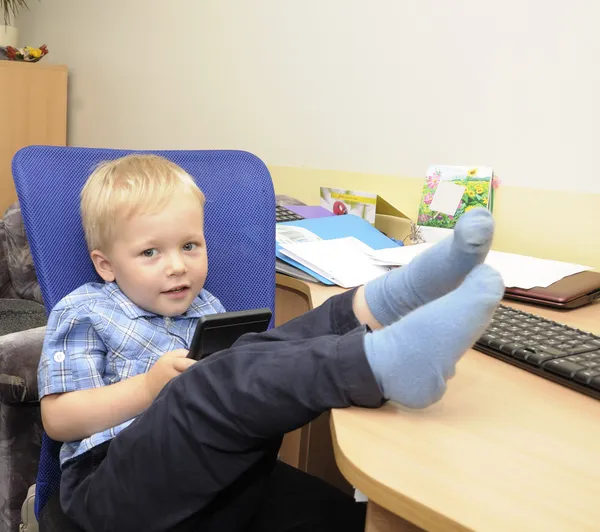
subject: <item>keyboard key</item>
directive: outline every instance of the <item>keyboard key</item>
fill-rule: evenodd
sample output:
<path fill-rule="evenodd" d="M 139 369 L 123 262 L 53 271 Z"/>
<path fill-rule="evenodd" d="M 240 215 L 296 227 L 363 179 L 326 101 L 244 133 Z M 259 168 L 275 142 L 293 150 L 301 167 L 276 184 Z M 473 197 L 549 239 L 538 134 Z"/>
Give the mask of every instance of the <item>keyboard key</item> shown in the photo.
<path fill-rule="evenodd" d="M 600 366 L 600 362 L 590 361 L 585 360 L 581 362 L 580 363 L 580 364 L 588 368 L 593 368 L 598 367 Z"/>
<path fill-rule="evenodd" d="M 597 390 L 600 390 L 600 377 L 595 377 L 594 379 L 590 381 L 589 385 L 593 388 Z"/>
<path fill-rule="evenodd" d="M 571 346 L 568 344 L 560 344 L 555 346 L 556 348 L 564 351 L 566 352 L 573 346 Z"/>
<path fill-rule="evenodd" d="M 560 344 L 560 342 L 556 340 L 550 339 L 546 339 L 545 341 L 544 339 L 544 344 L 549 346 L 556 347 Z"/>
<path fill-rule="evenodd" d="M 515 342 L 509 342 L 511 343 L 506 343 L 501 347 L 501 351 L 510 355 L 512 355 L 514 351 L 518 349 L 522 349 L 525 347 L 523 344 Z"/>
<path fill-rule="evenodd" d="M 537 352 L 543 352 L 550 355 L 559 356 L 563 356 L 567 355 L 567 352 L 561 350 L 551 346 L 540 345 L 535 348 Z"/>
<path fill-rule="evenodd" d="M 568 350 L 569 355 L 570 354 L 576 354 L 588 352 L 597 350 L 597 346 L 592 345 L 588 344 L 581 344 L 576 347 L 574 347 Z"/>
<path fill-rule="evenodd" d="M 486 333 L 479 340 L 479 342 L 484 344 L 485 345 L 489 345 L 491 341 L 497 339 L 498 337 L 497 335 Z"/>
<path fill-rule="evenodd" d="M 489 341 L 489 346 L 499 349 L 501 349 L 503 345 L 509 342 L 507 339 L 502 337 L 498 337 Z"/>
<path fill-rule="evenodd" d="M 574 380 L 581 383 L 587 384 L 596 377 L 600 377 L 600 371 L 590 369 L 586 369 L 575 374 Z"/>
<path fill-rule="evenodd" d="M 515 358 L 522 360 L 527 360 L 527 359 L 530 355 L 535 354 L 535 352 L 529 348 L 525 348 L 521 349 L 517 349 L 510 354 Z"/>
<path fill-rule="evenodd" d="M 546 362 L 554 359 L 558 356 L 542 352 L 536 352 L 530 354 L 526 359 L 527 362 L 536 365 L 540 366 Z"/>
<path fill-rule="evenodd" d="M 585 367 L 567 360 L 561 359 L 556 359 L 548 362 L 543 365 L 544 369 L 553 373 L 567 377 L 571 378 L 573 376 L 578 372 L 586 369 Z"/>

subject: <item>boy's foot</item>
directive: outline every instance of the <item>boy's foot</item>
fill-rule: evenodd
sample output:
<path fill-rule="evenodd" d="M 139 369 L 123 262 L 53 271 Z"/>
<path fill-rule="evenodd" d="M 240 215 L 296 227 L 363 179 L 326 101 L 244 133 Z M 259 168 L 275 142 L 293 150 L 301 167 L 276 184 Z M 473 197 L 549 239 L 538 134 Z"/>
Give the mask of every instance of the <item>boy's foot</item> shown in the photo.
<path fill-rule="evenodd" d="M 416 308 L 445 294 L 459 286 L 465 277 L 475 266 L 484 262 L 491 245 L 494 229 L 494 222 L 491 214 L 486 209 L 480 208 L 468 212 L 460 218 L 454 230 L 453 235 L 441 241 L 416 257 L 406 266 L 394 270 L 367 283 L 364 288 L 367 305 L 375 318 L 381 325 L 390 325 Z"/>
<path fill-rule="evenodd" d="M 488 265 L 478 265 L 469 273 L 461 286 L 450 293 L 425 305 L 389 326 L 365 335 L 364 345 L 367 358 L 378 383 L 385 397 L 412 408 L 423 408 L 439 400 L 445 392 L 447 379 L 454 375 L 456 363 L 484 332 L 504 292 L 504 286 L 501 276 Z"/>

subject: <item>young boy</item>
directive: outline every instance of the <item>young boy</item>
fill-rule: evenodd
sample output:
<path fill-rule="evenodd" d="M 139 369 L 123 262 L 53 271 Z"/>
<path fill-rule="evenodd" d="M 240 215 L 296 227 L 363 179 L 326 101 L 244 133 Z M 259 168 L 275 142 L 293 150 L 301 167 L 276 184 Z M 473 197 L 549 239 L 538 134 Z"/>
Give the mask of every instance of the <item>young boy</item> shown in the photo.
<path fill-rule="evenodd" d="M 174 530 L 223 531 L 362 530 L 365 515 L 361 507 L 327 485 L 277 461 L 282 435 L 307 423 L 328 409 L 354 405 L 377 408 L 388 398 L 418 409 L 439 401 L 460 357 L 483 332 L 504 292 L 501 277 L 482 263 L 493 239 L 493 221 L 487 210 L 474 210 L 461 219 L 452 235 L 415 259 L 409 266 L 393 271 L 357 289 L 332 298 L 322 306 L 286 324 L 262 334 L 242 336 L 233 347 L 197 363 L 185 357 L 199 316 L 226 310 L 215 297 L 203 289 L 209 267 L 203 229 L 203 194 L 181 168 L 158 156 L 134 155 L 100 165 L 91 175 L 81 194 L 82 219 L 92 262 L 104 283 L 88 283 L 63 298 L 51 312 L 38 375 L 44 428 L 50 437 L 62 442 L 60 501 L 64 513 L 86 531 L 161 531 Z"/>

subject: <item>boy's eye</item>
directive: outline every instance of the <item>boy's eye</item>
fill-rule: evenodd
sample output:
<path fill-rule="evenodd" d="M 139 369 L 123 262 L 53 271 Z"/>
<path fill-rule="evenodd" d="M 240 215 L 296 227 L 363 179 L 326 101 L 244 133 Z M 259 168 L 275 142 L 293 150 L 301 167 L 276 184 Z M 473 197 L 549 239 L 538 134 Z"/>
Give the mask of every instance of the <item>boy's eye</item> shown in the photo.
<path fill-rule="evenodd" d="M 152 248 L 150 249 L 144 250 L 142 253 L 143 256 L 150 258 L 154 256 L 157 251 L 156 249 Z"/>
<path fill-rule="evenodd" d="M 188 243 L 184 245 L 183 248 L 184 251 L 191 251 L 196 248 L 197 245 L 194 243 Z"/>

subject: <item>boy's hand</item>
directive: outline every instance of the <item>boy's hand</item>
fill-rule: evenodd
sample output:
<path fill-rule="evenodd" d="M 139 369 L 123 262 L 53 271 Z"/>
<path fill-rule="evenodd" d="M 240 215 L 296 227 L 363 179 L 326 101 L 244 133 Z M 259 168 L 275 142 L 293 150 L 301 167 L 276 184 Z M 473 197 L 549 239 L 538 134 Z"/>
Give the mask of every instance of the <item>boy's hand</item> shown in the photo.
<path fill-rule="evenodd" d="M 157 396 L 165 385 L 172 379 L 180 374 L 196 362 L 194 359 L 186 358 L 189 350 L 183 349 L 179 349 L 165 353 L 152 367 L 146 375 L 146 386 L 152 401 Z"/>
<path fill-rule="evenodd" d="M 196 361 L 186 358 L 188 351 L 183 348 L 164 354 L 148 372 L 128 378 L 114 384 L 64 393 L 50 394 L 42 398 L 41 403 L 42 418 L 45 430 L 53 439 L 64 442 L 81 440 L 131 419 L 147 409 L 166 383 L 190 367 Z"/>

